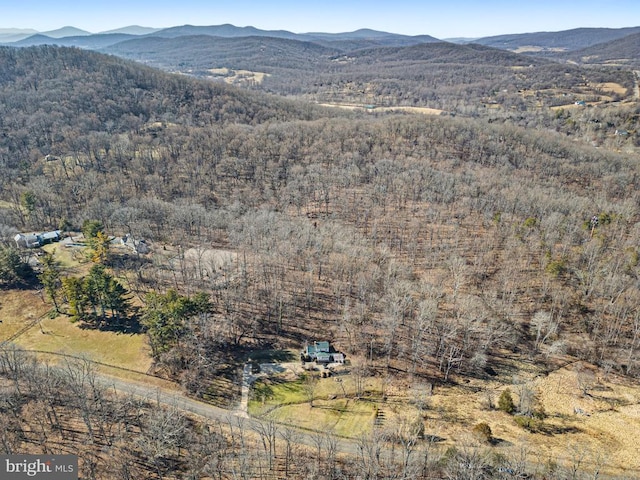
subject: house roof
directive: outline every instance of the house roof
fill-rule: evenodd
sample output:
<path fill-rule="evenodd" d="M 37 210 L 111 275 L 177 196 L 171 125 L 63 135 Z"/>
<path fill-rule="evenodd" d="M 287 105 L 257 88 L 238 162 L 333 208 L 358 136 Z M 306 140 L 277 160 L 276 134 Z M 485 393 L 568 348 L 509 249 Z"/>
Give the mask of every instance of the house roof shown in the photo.
<path fill-rule="evenodd" d="M 322 352 L 326 353 L 330 352 L 330 341 L 317 341 L 312 344 L 305 347 L 305 351 L 307 355 L 314 355 Z"/>
<path fill-rule="evenodd" d="M 26 244 L 28 244 L 39 243 L 40 239 L 40 238 L 37 234 L 33 233 L 31 234 L 17 234 L 14 238 L 15 242 L 16 241 L 24 240 Z"/>
<path fill-rule="evenodd" d="M 61 233 L 58 229 L 57 231 L 53 231 L 42 233 L 40 237 L 44 240 L 60 239 L 60 233 Z"/>
<path fill-rule="evenodd" d="M 330 354 L 325 352 L 318 352 L 316 355 L 316 361 L 323 362 L 329 362 L 330 360 Z"/>

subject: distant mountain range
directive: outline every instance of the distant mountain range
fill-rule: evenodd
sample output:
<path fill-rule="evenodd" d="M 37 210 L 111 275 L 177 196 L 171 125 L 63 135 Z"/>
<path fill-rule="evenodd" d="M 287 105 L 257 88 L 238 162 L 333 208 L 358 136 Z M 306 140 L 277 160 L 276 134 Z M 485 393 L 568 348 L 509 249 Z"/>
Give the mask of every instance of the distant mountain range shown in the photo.
<path fill-rule="evenodd" d="M 8 44 L 21 42 L 32 37 L 37 37 L 26 45 L 43 44 L 45 38 L 49 40 L 56 39 L 64 43 L 66 38 L 73 37 L 88 37 L 105 34 L 125 34 L 135 36 L 151 34 L 161 29 L 137 26 L 129 26 L 114 30 L 97 33 L 90 32 L 70 26 L 66 26 L 55 30 L 41 32 L 31 29 L 0 28 L 0 44 Z"/>
<path fill-rule="evenodd" d="M 0 29 L 0 43 L 8 44 L 12 43 L 18 46 L 30 46 L 46 44 L 54 44 L 62 46 L 80 46 L 88 48 L 101 48 L 138 37 L 169 38 L 176 38 L 194 36 L 204 36 L 228 38 L 262 37 L 279 38 L 302 41 L 314 41 L 319 43 L 336 42 L 360 42 L 363 47 L 378 45 L 396 46 L 435 42 L 440 40 L 427 35 L 410 36 L 365 29 L 343 33 L 313 33 L 299 34 L 284 30 L 263 30 L 252 27 L 238 27 L 228 24 L 214 26 L 197 26 L 187 25 L 172 27 L 164 29 L 154 29 L 146 27 L 132 26 L 95 34 L 71 27 L 65 27 L 61 29 L 49 32 L 17 31 L 8 32 L 4 38 Z M 106 38 L 112 35 L 121 35 L 110 40 Z M 82 42 L 77 38 L 82 37 Z"/>
<path fill-rule="evenodd" d="M 162 29 L 146 27 L 135 25 L 132 26 L 129 26 L 113 30 L 105 31 L 99 33 L 106 34 L 117 34 L 140 35 L 146 35 L 154 33 L 159 31 Z"/>
<path fill-rule="evenodd" d="M 137 26 L 131 26 L 95 34 L 69 26 L 48 32 L 36 32 L 32 30 L 0 29 L 0 43 L 19 47 L 50 44 L 105 51 L 116 54 L 126 52 L 139 59 L 142 52 L 167 49 L 202 50 L 203 46 L 184 39 L 197 37 L 207 45 L 212 45 L 205 37 L 227 39 L 222 48 L 229 48 L 228 39 L 243 39 L 265 37 L 317 44 L 329 49 L 345 52 L 381 47 L 404 47 L 442 41 L 428 35 L 410 36 L 365 29 L 342 33 L 328 33 L 316 32 L 299 34 L 284 30 L 262 30 L 251 26 L 243 27 L 225 24 L 213 26 L 200 26 L 186 25 L 160 29 Z M 640 33 L 640 26 L 619 29 L 599 28 L 582 28 L 556 32 L 542 32 L 495 36 L 476 39 L 451 39 L 449 43 L 466 44 L 472 43 L 499 49 L 580 62 L 582 58 L 588 58 L 589 63 L 610 62 L 617 58 L 630 59 L 632 64 L 638 63 L 640 45 L 635 35 Z M 167 39 L 183 39 L 171 48 Z M 238 48 L 249 48 L 246 40 Z M 127 42 L 144 40 L 136 45 Z"/>

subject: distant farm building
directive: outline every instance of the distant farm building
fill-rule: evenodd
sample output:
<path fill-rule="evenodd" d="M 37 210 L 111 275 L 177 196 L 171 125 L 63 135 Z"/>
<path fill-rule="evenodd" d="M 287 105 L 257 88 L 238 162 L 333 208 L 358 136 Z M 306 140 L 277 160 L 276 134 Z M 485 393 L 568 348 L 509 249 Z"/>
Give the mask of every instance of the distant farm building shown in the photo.
<path fill-rule="evenodd" d="M 60 230 L 46 232 L 25 234 L 20 233 L 15 236 L 14 239 L 18 248 L 37 248 L 50 243 L 60 241 L 62 237 Z"/>

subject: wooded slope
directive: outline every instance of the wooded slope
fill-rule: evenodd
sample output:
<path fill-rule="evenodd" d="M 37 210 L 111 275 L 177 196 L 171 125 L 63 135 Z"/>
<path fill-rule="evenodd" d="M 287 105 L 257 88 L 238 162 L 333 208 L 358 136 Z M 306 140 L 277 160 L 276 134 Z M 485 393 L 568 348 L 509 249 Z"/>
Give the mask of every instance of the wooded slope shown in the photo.
<path fill-rule="evenodd" d="M 93 53 L 48 47 L 22 50 L 3 50 L 3 101 L 10 115 L 3 117 L 3 200 L 16 207 L 2 209 L 2 223 L 21 229 L 53 227 L 64 219 L 78 226 L 86 219 L 99 219 L 110 231 L 134 234 L 162 242 L 196 245 L 213 244 L 244 253 L 250 278 L 218 288 L 219 279 L 203 276 L 202 270 L 181 271 L 183 285 L 215 292 L 222 334 L 213 329 L 209 342 L 288 338 L 299 342 L 329 328 L 354 353 L 364 353 L 367 344 L 386 365 L 448 379 L 451 372 L 481 374 L 500 351 L 564 352 L 637 375 L 635 313 L 637 291 L 637 158 L 571 142 L 552 132 L 465 119 L 413 116 L 331 118 L 307 106 L 240 92 L 232 88 L 169 75 Z M 25 191 L 35 195 L 35 207 L 28 217 L 16 205 Z M 600 220 L 596 226 L 588 224 L 593 215 Z"/>

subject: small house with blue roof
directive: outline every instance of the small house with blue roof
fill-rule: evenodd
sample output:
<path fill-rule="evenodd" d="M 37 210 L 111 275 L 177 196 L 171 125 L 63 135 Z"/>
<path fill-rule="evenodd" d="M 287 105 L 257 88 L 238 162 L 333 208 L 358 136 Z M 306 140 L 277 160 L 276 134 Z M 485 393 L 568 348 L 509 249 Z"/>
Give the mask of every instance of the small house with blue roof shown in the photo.
<path fill-rule="evenodd" d="M 317 363 L 321 363 L 326 364 L 334 362 L 340 363 L 344 363 L 344 354 L 335 351 L 328 341 L 316 341 L 311 344 L 307 344 L 301 354 L 301 359 L 304 361 L 314 361 Z"/>

